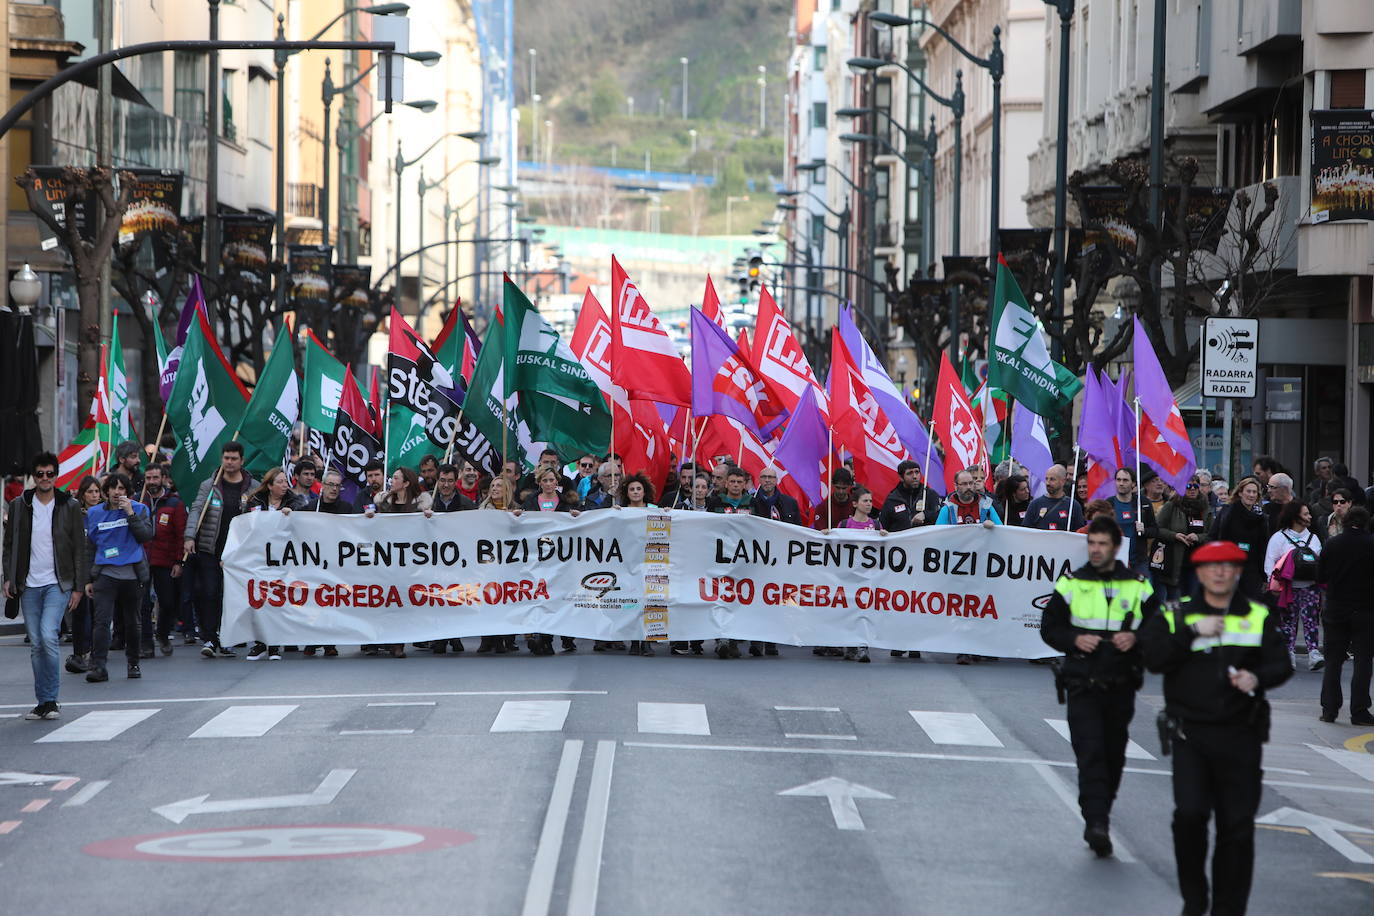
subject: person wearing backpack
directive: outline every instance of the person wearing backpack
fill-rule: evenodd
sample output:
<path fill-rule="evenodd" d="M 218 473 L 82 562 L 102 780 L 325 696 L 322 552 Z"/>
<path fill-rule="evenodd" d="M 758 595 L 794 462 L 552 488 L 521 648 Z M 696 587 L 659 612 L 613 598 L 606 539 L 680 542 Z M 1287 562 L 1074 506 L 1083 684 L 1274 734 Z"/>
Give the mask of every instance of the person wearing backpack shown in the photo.
<path fill-rule="evenodd" d="M 1319 638 L 1321 593 L 1316 584 L 1322 543 L 1311 529 L 1312 516 L 1308 506 L 1295 500 L 1285 504 L 1277 519 L 1277 529 L 1268 542 L 1264 564 L 1265 573 L 1272 583 L 1278 585 L 1277 604 L 1279 611 L 1279 628 L 1286 638 L 1290 660 L 1296 669 L 1295 649 L 1297 633 L 1300 623 L 1303 630 L 1307 649 L 1309 670 L 1320 670 L 1324 664 Z"/>

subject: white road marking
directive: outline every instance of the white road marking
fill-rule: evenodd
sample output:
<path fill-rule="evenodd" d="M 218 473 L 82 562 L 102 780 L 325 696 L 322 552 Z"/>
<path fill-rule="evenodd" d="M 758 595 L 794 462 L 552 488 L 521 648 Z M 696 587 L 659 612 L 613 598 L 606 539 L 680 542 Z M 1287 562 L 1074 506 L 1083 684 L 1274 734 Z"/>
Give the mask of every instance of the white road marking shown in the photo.
<path fill-rule="evenodd" d="M 517 696 L 546 696 L 607 695 L 609 691 L 603 690 L 495 690 L 491 691 L 430 691 L 296 695 L 267 695 L 211 696 L 126 700 L 106 700 L 63 702 L 62 707 L 115 706 L 154 703 L 158 704 L 284 700 L 352 699 L 415 697 Z M 0 704 L 0 709 L 31 709 L 31 702 L 15 704 Z"/>
<path fill-rule="evenodd" d="M 1311 775 L 1309 771 L 1295 769 L 1291 769 L 1273 766 L 1267 764 L 1262 768 L 1266 773 L 1270 772 L 1288 774 L 1288 775 L 1309 776 Z"/>
<path fill-rule="evenodd" d="M 1374 834 L 1374 830 L 1288 807 L 1283 807 L 1256 820 L 1255 824 L 1279 825 L 1305 828 L 1314 836 L 1321 840 L 1350 861 L 1359 864 L 1374 864 L 1374 856 L 1361 849 L 1341 833 Z"/>
<path fill-rule="evenodd" d="M 433 707 L 438 704 L 434 701 L 414 701 L 412 702 L 376 702 L 367 704 L 368 707 Z"/>
<path fill-rule="evenodd" d="M 1374 754 L 1324 747 L 1307 743 L 1308 748 L 1314 751 L 1366 780 L 1374 781 Z"/>
<path fill-rule="evenodd" d="M 835 707 L 805 706 L 774 706 L 774 711 L 804 711 L 827 712 L 841 712 L 841 708 Z"/>
<path fill-rule="evenodd" d="M 52 789 L 57 792 L 64 783 L 73 778 L 60 775 L 40 774 L 16 771 L 0 772 L 0 786 L 37 786 L 47 783 L 58 783 Z"/>
<path fill-rule="evenodd" d="M 703 735 L 708 737 L 711 733 L 705 705 L 698 703 L 672 703 L 638 702 L 638 732 L 643 733 Z"/>
<path fill-rule="evenodd" d="M 543 701 L 505 701 L 490 728 L 490 732 L 561 731 L 563 727 L 570 708 L 570 700 L 547 700 Z"/>
<path fill-rule="evenodd" d="M 63 808 L 83 806 L 111 784 L 109 780 L 96 780 L 88 783 L 62 805 Z"/>
<path fill-rule="evenodd" d="M 551 905 L 553 889 L 583 746 L 582 740 L 569 740 L 565 742 L 547 809 L 527 889 L 521 916 L 547 916 Z"/>
<path fill-rule="evenodd" d="M 35 743 L 59 743 L 109 741 L 128 729 L 157 713 L 159 709 L 129 709 L 91 712 L 39 738 Z"/>
<path fill-rule="evenodd" d="M 968 713 L 909 710 L 909 714 L 935 744 L 993 747 L 1005 746 L 976 714 Z"/>
<path fill-rule="evenodd" d="M 790 739 L 815 740 L 840 740 L 857 741 L 857 735 L 835 735 L 784 733 L 784 737 Z"/>
<path fill-rule="evenodd" d="M 409 735 L 414 734 L 415 729 L 359 729 L 355 730 L 342 730 L 337 733 L 341 736 L 374 735 Z"/>
<path fill-rule="evenodd" d="M 566 916 L 595 916 L 610 791 L 616 741 L 598 741 L 592 772 L 582 832 L 575 859 Z"/>
<path fill-rule="evenodd" d="M 1132 740 L 1128 739 L 1126 750 L 1126 758 L 1132 759 L 1148 760 L 1152 761 L 1158 759 Z M 1047 718 L 1043 720 L 1067 741 L 1071 741 L 1069 725 L 1067 720 Z"/>
<path fill-rule="evenodd" d="M 1076 798 L 1072 794 L 1061 779 L 1055 775 L 1051 767 L 1047 764 L 1032 764 L 1032 767 L 1052 791 L 1076 818 L 1081 816 Z M 1122 844 L 1115 830 L 1110 830 L 1109 834 L 1111 838 L 1114 857 L 1125 863 L 1133 863 L 1137 861 L 1124 844 Z"/>
<path fill-rule="evenodd" d="M 192 738 L 254 738 L 263 736 L 299 706 L 296 705 L 253 705 L 249 706 L 232 706 L 226 709 L 207 722 L 188 737 Z"/>
<path fill-rule="evenodd" d="M 778 792 L 778 796 L 822 797 L 827 799 L 836 829 L 863 831 L 866 827 L 857 807 L 856 798 L 892 800 L 892 795 L 833 776 Z"/>
<path fill-rule="evenodd" d="M 356 773 L 357 769 L 332 769 L 311 792 L 288 795 L 207 801 L 208 795 L 189 798 L 152 808 L 153 812 L 179 824 L 192 814 L 225 813 L 271 809 L 329 805 Z"/>

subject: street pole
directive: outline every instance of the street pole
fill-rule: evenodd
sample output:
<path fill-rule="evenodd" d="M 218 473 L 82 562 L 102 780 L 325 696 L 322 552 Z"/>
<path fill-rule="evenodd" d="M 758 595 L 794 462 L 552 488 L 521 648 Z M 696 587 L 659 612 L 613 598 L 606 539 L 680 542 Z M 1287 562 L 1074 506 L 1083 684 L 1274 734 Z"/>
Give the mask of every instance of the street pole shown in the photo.
<path fill-rule="evenodd" d="M 1164 0 L 1154 0 L 1154 23 L 1150 125 L 1150 173 L 1149 218 L 1156 231 L 1162 234 L 1162 207 L 1164 148 L 1165 66 L 1165 42 L 1167 26 L 1167 6 Z M 1159 291 L 1158 277 L 1161 265 L 1157 258 L 1152 269 L 1157 296 Z"/>
<path fill-rule="evenodd" d="M 322 244 L 326 245 L 330 244 L 331 150 L 331 113 L 333 93 L 333 85 L 331 75 L 331 60 L 327 57 L 324 62 L 324 77 L 322 85 L 323 119 L 323 173 L 322 198 L 319 204 L 319 210 L 322 229 Z"/>
<path fill-rule="evenodd" d="M 110 169 L 113 159 L 113 117 L 112 74 L 108 67 L 102 67 L 99 74 L 97 121 L 97 167 Z M 100 347 L 110 343 L 113 318 L 110 293 L 110 260 L 108 256 L 100 265 L 97 326 Z M 100 0 L 98 13 L 99 17 L 99 40 L 100 53 L 110 52 L 113 46 L 113 0 Z"/>
<path fill-rule="evenodd" d="M 396 186 L 395 191 L 395 255 L 398 260 L 403 253 L 402 244 L 402 179 L 405 162 L 402 155 L 401 141 L 398 137 L 397 143 L 395 165 Z M 395 307 L 400 311 L 403 297 L 402 288 L 402 274 L 398 266 L 394 287 L 396 292 L 395 301 Z"/>
<path fill-rule="evenodd" d="M 1053 306 L 1059 318 L 1061 329 L 1067 317 L 1064 303 L 1066 264 L 1067 232 L 1066 218 L 1068 155 L 1068 121 L 1070 66 L 1069 51 L 1074 0 L 1055 0 L 1060 17 L 1058 102 L 1056 154 L 1054 246 L 1056 261 L 1052 292 Z M 1058 336 L 1052 336 L 1053 348 L 1052 356 L 1057 362 L 1062 356 L 1062 349 Z"/>
<path fill-rule="evenodd" d="M 419 201 L 418 226 L 418 247 L 419 251 L 417 265 L 417 321 L 424 304 L 424 272 L 425 268 L 424 233 L 425 216 L 424 199 L 427 190 L 422 166 L 421 165 L 417 185 Z M 419 329 L 419 333 L 423 334 L 423 330 Z"/>
<path fill-rule="evenodd" d="M 760 75 L 757 80 L 759 91 L 759 131 L 761 136 L 766 133 L 766 67 L 760 64 L 758 68 Z"/>
<path fill-rule="evenodd" d="M 952 102 L 954 133 L 954 159 L 952 169 L 952 218 L 951 241 L 952 253 L 956 256 L 961 255 L 962 152 L 962 127 L 965 99 L 962 83 L 962 70 L 957 70 L 955 88 L 951 98 Z M 961 291 L 957 283 L 950 286 L 950 312 L 949 316 L 950 338 L 950 362 L 957 365 L 960 352 L 961 316 Z"/>
<path fill-rule="evenodd" d="M 219 241 L 218 204 L 218 142 L 221 130 L 220 119 L 220 69 L 218 49 L 212 48 L 208 55 L 208 120 L 205 230 L 207 253 L 205 263 L 207 275 L 212 279 L 218 278 Z M 219 40 L 219 14 L 221 0 L 209 0 L 209 40 L 214 42 Z"/>
<path fill-rule="evenodd" d="M 680 62 L 682 67 L 682 84 L 681 115 L 683 120 L 688 119 L 688 87 L 689 59 L 685 56 L 680 58 Z"/>
<path fill-rule="evenodd" d="M 929 118 L 929 127 L 926 139 L 926 160 L 924 164 L 925 197 L 925 216 L 923 229 L 925 236 L 923 247 L 923 266 L 927 275 L 935 262 L 934 248 L 936 243 L 935 236 L 936 201 L 935 188 L 935 158 L 938 151 L 938 136 L 935 125 L 936 117 L 932 113 Z"/>
<path fill-rule="evenodd" d="M 1001 25 L 995 25 L 993 29 L 993 43 L 989 57 L 992 82 L 992 114 L 990 180 L 990 244 L 989 253 L 990 267 L 994 266 L 1000 251 L 1000 223 L 1001 149 L 1002 116 L 1001 107 L 1002 79 L 1004 71 L 1004 56 L 1001 46 Z"/>
<path fill-rule="evenodd" d="M 284 49 L 274 50 L 274 60 L 276 75 L 277 117 L 276 126 L 276 169 L 275 260 L 278 266 L 275 279 L 275 304 L 277 314 L 283 314 L 285 303 L 285 217 L 286 205 L 285 194 L 286 140 L 285 131 L 286 115 L 285 70 L 289 55 Z M 277 40 L 285 41 L 284 13 L 277 16 Z M 207 251 L 207 264 L 212 259 Z"/>

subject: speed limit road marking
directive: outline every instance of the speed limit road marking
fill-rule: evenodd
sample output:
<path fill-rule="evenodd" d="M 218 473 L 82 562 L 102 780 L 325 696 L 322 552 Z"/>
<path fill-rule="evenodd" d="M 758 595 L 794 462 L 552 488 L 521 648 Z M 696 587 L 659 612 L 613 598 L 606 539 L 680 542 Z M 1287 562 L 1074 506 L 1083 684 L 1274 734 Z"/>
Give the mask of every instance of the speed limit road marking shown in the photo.
<path fill-rule="evenodd" d="M 82 851 L 97 857 L 132 860 L 200 862 L 254 862 L 352 857 L 429 851 L 463 845 L 477 839 L 473 834 L 446 828 L 399 826 L 333 824 L 237 828 L 185 831 L 109 839 L 89 844 Z"/>

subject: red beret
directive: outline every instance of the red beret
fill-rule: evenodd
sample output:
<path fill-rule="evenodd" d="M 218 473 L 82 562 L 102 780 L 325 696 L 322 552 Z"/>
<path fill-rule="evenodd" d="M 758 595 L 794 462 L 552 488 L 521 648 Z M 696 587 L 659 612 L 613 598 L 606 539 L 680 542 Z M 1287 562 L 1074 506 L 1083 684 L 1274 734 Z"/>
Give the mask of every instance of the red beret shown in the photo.
<path fill-rule="evenodd" d="M 1243 565 L 1247 558 L 1247 552 L 1231 541 L 1212 541 L 1199 547 L 1192 553 L 1191 562 L 1196 566 L 1208 563 L 1228 563 Z"/>

